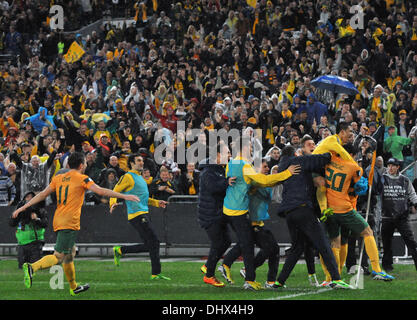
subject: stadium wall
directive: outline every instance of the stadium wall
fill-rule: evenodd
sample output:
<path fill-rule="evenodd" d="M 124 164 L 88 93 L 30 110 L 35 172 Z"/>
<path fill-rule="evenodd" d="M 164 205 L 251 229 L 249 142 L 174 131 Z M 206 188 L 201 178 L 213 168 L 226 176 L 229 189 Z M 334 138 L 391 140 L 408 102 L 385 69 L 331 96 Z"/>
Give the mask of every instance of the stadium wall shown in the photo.
<path fill-rule="evenodd" d="M 166 209 L 160 208 L 150 207 L 149 217 L 153 227 L 161 242 L 165 243 L 169 246 L 191 245 L 192 246 L 208 246 L 209 242 L 206 233 L 199 225 L 197 219 L 197 203 L 170 203 Z M 104 205 L 96 206 L 83 206 L 81 217 L 81 229 L 77 238 L 77 243 L 135 243 L 140 241 L 136 232 L 128 223 L 125 206 L 118 206 L 111 215 L 108 206 Z M 0 233 L 0 243 L 4 244 L 9 243 L 16 243 L 15 232 L 15 228 L 9 227 L 9 219 L 14 208 L 10 207 L 5 207 L 1 209 L 0 220 L 0 225 L 2 229 Z M 271 209 L 271 219 L 268 223 L 268 227 L 272 230 L 278 242 L 290 243 L 290 239 L 285 220 L 277 216 L 275 213 L 274 205 Z M 48 226 L 45 233 L 45 243 L 54 243 L 56 238 L 52 228 L 52 222 L 55 206 L 47 206 L 46 209 L 48 213 Z M 236 239 L 232 232 L 232 238 L 234 242 Z"/>
<path fill-rule="evenodd" d="M 161 255 L 165 256 L 188 255 L 204 255 L 208 252 L 209 242 L 206 233 L 199 225 L 197 219 L 197 203 L 177 203 L 169 203 L 166 209 L 150 207 L 149 219 L 161 243 Z M 107 256 L 112 254 L 111 249 L 114 244 L 137 243 L 142 241 L 134 229 L 128 224 L 125 206 L 120 206 L 110 215 L 108 205 L 100 205 L 96 206 L 83 206 L 81 217 L 81 229 L 77 238 L 77 244 L 83 255 L 99 255 Z M 15 229 L 9 226 L 9 219 L 14 208 L 10 207 L 1 207 L 0 222 L 1 229 L 0 236 L 0 255 L 14 255 L 16 246 Z M 288 248 L 291 241 L 285 220 L 276 214 L 276 205 L 271 205 L 270 210 L 270 219 L 266 225 L 272 232 L 283 249 Z M 45 244 L 55 244 L 56 236 L 52 228 L 52 222 L 55 206 L 47 206 L 48 218 L 48 226 L 45 233 Z M 398 238 L 398 245 L 394 244 L 395 256 L 402 257 L 405 252 L 402 240 Z M 417 234 L 417 220 L 411 222 L 414 233 Z M 231 231 L 232 242 L 236 242 L 236 237 Z M 47 246 L 51 251 L 53 246 Z"/>

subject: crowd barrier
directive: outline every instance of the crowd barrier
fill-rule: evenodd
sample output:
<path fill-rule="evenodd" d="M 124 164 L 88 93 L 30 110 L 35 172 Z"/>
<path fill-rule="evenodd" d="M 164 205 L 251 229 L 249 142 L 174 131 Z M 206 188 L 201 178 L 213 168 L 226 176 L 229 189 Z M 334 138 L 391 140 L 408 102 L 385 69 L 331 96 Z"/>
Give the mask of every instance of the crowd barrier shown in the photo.
<path fill-rule="evenodd" d="M 166 246 L 209 246 L 209 241 L 205 231 L 198 225 L 198 218 L 196 197 L 182 196 L 178 196 L 169 199 L 169 205 L 165 208 L 150 207 L 149 217 L 152 227 L 156 233 L 161 242 L 166 244 Z M 81 216 L 81 227 L 77 239 L 77 243 L 83 243 L 87 244 L 92 243 L 98 244 L 119 243 L 136 243 L 141 241 L 135 229 L 129 225 L 125 205 L 116 207 L 114 211 L 110 214 L 108 205 L 99 205 L 97 206 L 83 206 Z M 15 228 L 9 227 L 9 220 L 14 208 L 10 207 L 2 207 L 0 217 L 0 244 L 11 244 L 16 243 L 15 232 Z M 285 220 L 277 216 L 274 212 L 274 205 L 271 208 L 271 219 L 268 223 L 268 227 L 272 230 L 276 237 L 278 242 L 290 243 L 290 239 Z M 47 206 L 46 210 L 48 214 L 48 226 L 45 233 L 45 243 L 54 243 L 56 239 L 56 235 L 53 231 L 52 222 L 55 206 Z M 236 238 L 232 231 L 232 240 L 236 242 Z"/>

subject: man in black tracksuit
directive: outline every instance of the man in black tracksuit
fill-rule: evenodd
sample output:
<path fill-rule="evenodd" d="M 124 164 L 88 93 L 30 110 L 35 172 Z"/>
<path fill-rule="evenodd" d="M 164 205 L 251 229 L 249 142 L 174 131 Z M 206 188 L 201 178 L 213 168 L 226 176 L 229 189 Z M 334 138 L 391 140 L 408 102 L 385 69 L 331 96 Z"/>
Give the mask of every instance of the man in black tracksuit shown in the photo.
<path fill-rule="evenodd" d="M 214 276 L 217 263 L 224 253 L 229 247 L 231 243 L 230 235 L 226 218 L 223 212 L 223 202 L 228 185 L 236 179 L 232 177 L 228 179 L 225 176 L 225 170 L 221 163 L 226 161 L 220 161 L 222 154 L 227 156 L 227 152 L 221 152 L 222 148 L 227 149 L 218 145 L 217 155 L 217 159 L 206 159 L 200 162 L 199 167 L 200 175 L 198 205 L 198 220 L 201 227 L 206 231 L 211 244 L 209 254 L 205 265 L 206 271 L 202 266 L 202 271 L 206 273 L 204 278 L 204 282 L 218 287 L 224 286 L 224 283 L 217 280 Z"/>
<path fill-rule="evenodd" d="M 293 246 L 297 248 L 297 242 L 305 243 L 306 239 L 316 248 L 323 259 L 333 281 L 331 287 L 340 287 L 345 288 L 349 286 L 341 281 L 337 265 L 328 240 L 316 215 L 315 215 L 311 196 L 314 190 L 313 181 L 311 173 L 316 171 L 318 174 L 323 167 L 331 161 L 331 154 L 327 153 L 320 155 L 295 156 L 295 148 L 291 146 L 287 146 L 283 149 L 279 168 L 279 172 L 283 171 L 291 165 L 301 165 L 301 174 L 293 176 L 283 182 L 283 199 L 278 209 L 278 214 L 284 213 L 290 233 L 296 236 Z M 303 251 L 303 244 L 300 250 L 291 250 L 279 275 L 276 283 L 277 287 L 283 287 L 286 281 L 301 255 Z"/>
<path fill-rule="evenodd" d="M 417 196 L 413 186 L 409 178 L 399 173 L 400 163 L 396 158 L 390 158 L 387 163 L 387 173 L 383 174 L 382 179 L 383 186 L 382 201 L 382 220 L 381 233 L 384 251 L 382 261 L 382 266 L 384 270 L 389 271 L 393 270 L 392 238 L 395 229 L 397 229 L 405 243 L 417 269 L 417 246 L 412 229 L 408 220 L 409 202 L 415 207 L 417 206 Z"/>

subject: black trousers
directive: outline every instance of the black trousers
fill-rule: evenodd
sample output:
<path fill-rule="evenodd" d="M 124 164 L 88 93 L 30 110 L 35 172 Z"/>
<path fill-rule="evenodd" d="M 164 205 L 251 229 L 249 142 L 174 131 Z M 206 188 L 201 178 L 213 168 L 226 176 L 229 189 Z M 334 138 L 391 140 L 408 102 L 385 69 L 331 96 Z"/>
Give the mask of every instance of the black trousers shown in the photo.
<path fill-rule="evenodd" d="M 244 264 L 246 272 L 246 281 L 255 281 L 256 277 L 255 269 L 254 264 L 254 240 L 251 223 L 248 212 L 247 214 L 236 216 L 229 216 L 225 215 L 228 223 L 232 228 L 236 234 L 241 250 Z"/>
<path fill-rule="evenodd" d="M 218 262 L 229 247 L 231 243 L 230 234 L 228 229 L 227 220 L 224 214 L 220 219 L 214 222 L 206 231 L 209 239 L 211 243 L 210 248 L 209 254 L 206 263 L 207 272 L 206 275 L 208 277 L 213 277 L 215 273 L 215 269 Z"/>
<path fill-rule="evenodd" d="M 414 235 L 407 217 L 397 219 L 382 219 L 381 233 L 383 248 L 382 266 L 392 266 L 393 262 L 392 241 L 394 231 L 397 229 L 405 243 L 408 249 L 409 253 L 412 257 L 417 270 L 417 244 Z"/>
<path fill-rule="evenodd" d="M 276 280 L 279 264 L 279 246 L 274 236 L 271 231 L 264 227 L 254 226 L 256 227 L 252 227 L 254 240 L 255 244 L 261 249 L 254 258 L 254 265 L 255 269 L 263 265 L 268 258 L 268 268 L 267 281 L 271 282 Z M 240 246 L 238 242 L 225 256 L 223 262 L 226 265 L 230 267 L 237 258 L 242 255 L 242 251 Z"/>
<path fill-rule="evenodd" d="M 143 240 L 145 242 L 142 244 L 138 244 L 125 246 L 121 246 L 121 250 L 122 254 L 134 253 L 149 252 L 151 263 L 152 275 L 156 275 L 161 273 L 161 267 L 159 251 L 160 251 L 160 242 L 150 224 L 147 214 L 143 214 L 145 215 L 140 215 L 128 221 L 135 229 Z"/>
<path fill-rule="evenodd" d="M 295 266 L 304 250 L 304 244 L 307 239 L 314 247 L 322 257 L 327 268 L 333 280 L 340 280 L 340 277 L 337 264 L 330 246 L 329 240 L 326 236 L 321 224 L 319 222 L 312 209 L 305 206 L 300 206 L 293 210 L 286 213 L 286 221 L 291 233 L 295 235 L 293 250 L 290 250 L 283 267 L 277 279 L 279 283 L 284 284 Z"/>
<path fill-rule="evenodd" d="M 18 248 L 18 266 L 21 270 L 23 264 L 26 263 L 31 263 L 35 262 L 40 259 L 41 259 L 42 255 L 42 251 L 43 243 L 40 241 L 34 241 L 34 242 L 24 245 L 19 245 Z"/>
<path fill-rule="evenodd" d="M 314 247 L 307 237 L 300 233 L 299 229 L 293 228 L 288 228 L 292 242 L 292 245 L 289 251 L 294 251 L 294 250 L 303 252 L 306 263 L 308 274 L 315 274 L 315 257 L 316 253 Z"/>

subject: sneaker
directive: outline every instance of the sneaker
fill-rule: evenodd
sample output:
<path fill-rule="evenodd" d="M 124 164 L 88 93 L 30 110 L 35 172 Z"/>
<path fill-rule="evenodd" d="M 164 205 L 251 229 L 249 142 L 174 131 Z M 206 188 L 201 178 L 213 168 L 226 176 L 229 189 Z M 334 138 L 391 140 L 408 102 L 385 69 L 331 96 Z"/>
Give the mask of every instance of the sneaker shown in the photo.
<path fill-rule="evenodd" d="M 333 289 L 339 289 L 337 288 L 346 289 L 353 289 L 353 287 L 341 280 L 337 280 L 330 282 L 329 287 Z"/>
<path fill-rule="evenodd" d="M 122 255 L 121 251 L 121 247 L 119 246 L 115 246 L 113 247 L 114 257 L 114 263 L 116 266 L 120 266 L 120 259 Z"/>
<path fill-rule="evenodd" d="M 218 270 L 229 284 L 234 284 L 234 282 L 231 276 L 230 268 L 224 264 L 223 264 L 218 267 Z"/>
<path fill-rule="evenodd" d="M 319 283 L 319 287 L 329 287 L 331 283 L 332 282 L 324 281 L 320 284 Z"/>
<path fill-rule="evenodd" d="M 225 285 L 225 284 L 214 277 L 215 276 L 211 277 L 204 276 L 203 281 L 206 283 L 211 285 L 215 287 L 224 287 Z"/>
<path fill-rule="evenodd" d="M 206 265 L 203 265 L 203 267 L 202 265 L 200 269 L 203 274 L 206 274 L 207 273 L 207 269 Z"/>
<path fill-rule="evenodd" d="M 389 275 L 383 271 L 379 272 L 372 271 L 373 280 L 378 280 L 391 281 L 395 279 L 393 276 Z"/>
<path fill-rule="evenodd" d="M 321 285 L 318 282 L 316 275 L 317 274 L 309 274 L 308 277 L 309 282 L 311 286 L 315 287 L 319 287 Z"/>
<path fill-rule="evenodd" d="M 172 279 L 161 274 L 157 274 L 159 275 L 151 275 L 151 278 L 149 279 L 154 280 L 170 280 Z"/>
<path fill-rule="evenodd" d="M 274 288 L 275 282 L 272 282 L 266 281 L 264 285 L 264 288 L 267 289 L 276 289 Z"/>
<path fill-rule="evenodd" d="M 90 284 L 85 284 L 83 285 L 77 285 L 77 286 L 74 290 L 70 289 L 70 295 L 73 296 L 74 296 L 80 293 L 88 290 L 90 286 L 88 285 Z"/>
<path fill-rule="evenodd" d="M 241 268 L 240 271 L 240 273 L 241 277 L 245 279 L 246 277 L 246 272 L 245 268 Z"/>
<path fill-rule="evenodd" d="M 285 288 L 286 288 L 288 287 L 284 284 L 282 284 L 277 281 L 276 280 L 273 286 L 274 289 Z"/>
<path fill-rule="evenodd" d="M 32 286 L 33 270 L 31 266 L 32 265 L 28 263 L 24 263 L 22 267 L 24 272 L 24 283 L 27 288 L 31 288 Z"/>
<path fill-rule="evenodd" d="M 255 281 L 245 281 L 244 286 L 243 284 L 243 289 L 248 290 L 252 290 L 257 291 L 262 289 L 262 287 L 260 283 Z"/>

